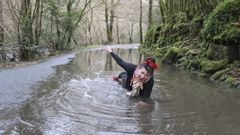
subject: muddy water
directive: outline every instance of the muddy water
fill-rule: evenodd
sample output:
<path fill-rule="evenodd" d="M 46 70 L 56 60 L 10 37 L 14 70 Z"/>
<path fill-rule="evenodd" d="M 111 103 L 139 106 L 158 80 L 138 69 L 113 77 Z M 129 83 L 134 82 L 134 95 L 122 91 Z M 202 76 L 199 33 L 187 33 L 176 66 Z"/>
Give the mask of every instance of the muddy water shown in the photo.
<path fill-rule="evenodd" d="M 236 90 L 217 85 L 206 80 L 196 78 L 194 75 L 185 72 L 181 72 L 170 66 L 162 65 L 159 71 L 155 72 L 155 84 L 150 100 L 138 98 L 128 98 L 125 94 L 125 90 L 120 87 L 117 83 L 110 79 L 122 71 L 122 70 L 108 54 L 102 49 L 95 49 L 80 52 L 68 64 L 55 67 L 55 73 L 51 74 L 48 78 L 37 83 L 31 87 L 33 91 L 30 98 L 21 107 L 6 111 L 1 110 L 0 121 L 0 134 L 27 135 L 103 135 L 122 135 L 141 134 L 180 135 L 239 135 L 240 131 L 239 127 L 240 123 L 240 93 Z M 144 58 L 139 53 L 137 49 L 119 49 L 115 48 L 114 51 L 125 60 L 134 63 L 139 63 Z M 148 104 L 140 104 L 142 100 Z"/>

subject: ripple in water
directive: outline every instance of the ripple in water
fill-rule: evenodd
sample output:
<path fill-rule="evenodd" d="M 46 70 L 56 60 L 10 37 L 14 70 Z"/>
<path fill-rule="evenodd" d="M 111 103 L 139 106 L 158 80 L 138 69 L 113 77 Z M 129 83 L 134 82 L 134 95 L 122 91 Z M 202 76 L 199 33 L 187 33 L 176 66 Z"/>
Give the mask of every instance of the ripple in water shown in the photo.
<path fill-rule="evenodd" d="M 147 134 L 172 135 L 239 135 L 240 131 L 238 127 L 240 123 L 239 115 L 240 111 L 239 93 L 229 89 L 214 85 L 208 81 L 201 80 L 186 73 L 178 71 L 172 67 L 162 65 L 160 71 L 155 73 L 155 80 L 154 89 L 151 96 L 152 100 L 148 100 L 136 98 L 128 98 L 125 94 L 125 90 L 121 88 L 118 84 L 110 79 L 114 75 L 119 74 L 119 67 L 107 57 L 103 51 L 99 50 L 98 51 L 82 52 L 67 65 L 56 67 L 56 74 L 40 84 L 33 96 L 32 100 L 28 102 L 19 110 L 4 111 L 0 115 L 2 119 L 0 127 L 7 127 L 6 129 L 0 128 L 0 134 L 4 134 L 45 135 L 97 135 L 143 135 Z M 134 63 L 139 62 L 140 58 L 136 50 L 120 50 L 115 51 L 125 59 Z M 144 104 L 139 100 L 145 100 L 149 105 Z"/>
<path fill-rule="evenodd" d="M 125 90 L 120 87 L 117 83 L 109 79 L 99 77 L 93 79 L 89 78 L 83 78 L 79 76 L 64 83 L 49 99 L 54 99 L 54 101 L 48 101 L 50 103 L 44 111 L 44 116 L 46 120 L 44 129 L 45 134 L 51 135 L 60 134 L 104 134 L 135 133 L 143 133 L 142 129 L 145 127 L 145 132 L 148 133 L 153 131 L 152 126 L 148 119 L 151 115 L 154 105 L 150 105 L 143 108 L 138 106 L 138 100 L 129 100 L 125 94 Z M 42 100 L 46 101 L 47 100 L 43 98 Z"/>

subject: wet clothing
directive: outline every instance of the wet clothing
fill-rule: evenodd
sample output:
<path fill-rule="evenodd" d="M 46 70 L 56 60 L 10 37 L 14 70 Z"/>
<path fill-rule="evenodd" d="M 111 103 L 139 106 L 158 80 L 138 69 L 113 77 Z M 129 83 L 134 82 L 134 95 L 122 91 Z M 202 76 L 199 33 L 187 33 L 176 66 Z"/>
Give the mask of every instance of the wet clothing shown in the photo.
<path fill-rule="evenodd" d="M 120 66 L 125 70 L 127 75 L 126 74 L 126 78 L 123 83 L 123 87 L 130 91 L 132 90 L 132 86 L 130 85 L 132 77 L 133 77 L 134 72 L 137 67 L 137 65 L 130 63 L 128 63 L 123 60 L 118 56 L 114 53 L 112 52 L 110 53 L 111 55 L 118 64 Z M 152 76 L 147 82 L 143 84 L 143 89 L 141 90 L 139 95 L 142 97 L 150 97 L 152 90 L 154 82 L 154 78 Z"/>

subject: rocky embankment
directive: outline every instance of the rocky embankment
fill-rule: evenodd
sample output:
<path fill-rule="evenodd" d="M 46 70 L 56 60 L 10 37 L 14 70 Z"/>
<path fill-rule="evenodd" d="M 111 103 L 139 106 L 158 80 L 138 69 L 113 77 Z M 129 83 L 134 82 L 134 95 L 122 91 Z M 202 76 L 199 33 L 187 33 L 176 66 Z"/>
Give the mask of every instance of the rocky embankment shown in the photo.
<path fill-rule="evenodd" d="M 205 77 L 222 84 L 233 87 L 240 88 L 240 0 L 231 0 L 219 4 L 208 16 L 200 15 L 195 15 L 190 20 L 186 13 L 180 13 L 173 18 L 173 20 L 167 23 L 152 27 L 148 32 L 145 38 L 145 42 L 141 45 L 141 49 L 144 53 L 158 57 L 165 63 L 174 65 L 179 68 L 185 69 L 195 73 L 200 77 Z"/>

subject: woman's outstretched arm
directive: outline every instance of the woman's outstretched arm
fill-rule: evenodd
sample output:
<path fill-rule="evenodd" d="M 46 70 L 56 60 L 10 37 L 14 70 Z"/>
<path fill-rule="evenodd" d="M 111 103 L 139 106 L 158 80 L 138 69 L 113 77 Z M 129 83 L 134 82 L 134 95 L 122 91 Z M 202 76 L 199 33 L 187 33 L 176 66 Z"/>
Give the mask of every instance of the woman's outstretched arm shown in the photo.
<path fill-rule="evenodd" d="M 130 69 L 133 67 L 135 67 L 135 65 L 124 61 L 124 60 L 114 53 L 111 47 L 107 46 L 106 51 L 110 53 L 110 54 L 118 64 L 120 66 L 126 71 L 132 70 Z"/>

